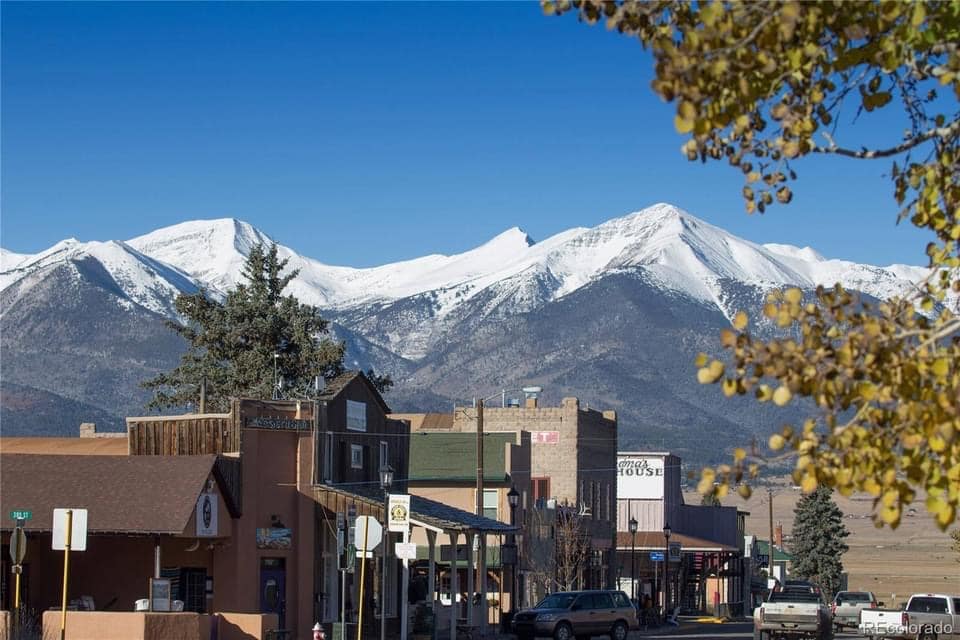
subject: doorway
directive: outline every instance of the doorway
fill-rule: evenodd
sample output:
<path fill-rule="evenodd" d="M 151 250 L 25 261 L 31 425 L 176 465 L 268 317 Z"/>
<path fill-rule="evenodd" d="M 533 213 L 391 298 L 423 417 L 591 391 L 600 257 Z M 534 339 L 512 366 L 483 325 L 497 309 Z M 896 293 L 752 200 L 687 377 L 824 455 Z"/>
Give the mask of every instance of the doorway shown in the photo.
<path fill-rule="evenodd" d="M 261 558 L 260 569 L 260 612 L 265 613 L 274 613 L 278 615 L 279 628 L 285 629 L 285 607 L 286 581 L 285 558 Z"/>

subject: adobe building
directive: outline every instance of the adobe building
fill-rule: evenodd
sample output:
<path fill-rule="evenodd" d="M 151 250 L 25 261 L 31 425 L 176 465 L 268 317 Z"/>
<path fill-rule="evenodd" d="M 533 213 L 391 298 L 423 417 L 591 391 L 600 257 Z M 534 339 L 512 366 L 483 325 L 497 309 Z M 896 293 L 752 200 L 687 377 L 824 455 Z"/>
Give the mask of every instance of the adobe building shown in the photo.
<path fill-rule="evenodd" d="M 52 509 L 61 507 L 88 509 L 88 551 L 72 553 L 70 600 L 97 610 L 133 611 L 135 601 L 146 598 L 150 579 L 170 580 L 171 599 L 183 601 L 184 611 L 268 614 L 291 637 L 305 637 L 316 621 L 329 624 L 339 619 L 342 606 L 348 621 L 356 622 L 359 602 L 367 603 L 363 635 L 375 635 L 383 608 L 391 634 L 399 629 L 400 562 L 387 557 L 387 593 L 381 594 L 378 570 L 372 569 L 361 594 L 357 572 L 346 574 L 346 602 L 342 598 L 338 517 L 370 515 L 384 522 L 384 496 L 379 483 L 379 468 L 389 464 L 398 480 L 391 492 L 404 492 L 408 465 L 406 423 L 389 418 L 383 398 L 361 372 L 348 372 L 330 381 L 314 400 L 233 400 L 229 413 L 127 418 L 126 455 L 87 455 L 88 449 L 119 447 L 94 438 L 69 439 L 64 455 L 31 455 L 29 443 L 0 441 L 0 465 L 4 506 L 34 511 L 34 518 L 26 522 L 28 545 L 23 577 L 25 606 L 38 612 L 58 605 L 62 553 L 50 550 Z M 458 536 L 510 530 L 504 524 L 415 496 L 410 509 L 412 524 Z M 8 545 L 13 523 L 6 509 L 0 520 L 4 546 Z M 11 599 L 8 581 L 0 595 L 8 608 Z M 379 567 L 381 550 L 393 544 L 381 544 L 371 565 Z"/>
<path fill-rule="evenodd" d="M 669 600 L 666 609 L 692 612 L 720 610 L 727 613 L 742 614 L 749 599 L 750 580 L 743 567 L 745 514 L 734 507 L 685 505 L 681 487 L 681 458 L 666 452 L 619 452 L 618 457 L 617 538 L 618 572 L 620 588 L 640 601 L 646 597 L 663 606 L 666 585 Z M 631 533 L 631 520 L 636 521 L 636 533 Z M 669 539 L 665 534 L 669 526 Z"/>

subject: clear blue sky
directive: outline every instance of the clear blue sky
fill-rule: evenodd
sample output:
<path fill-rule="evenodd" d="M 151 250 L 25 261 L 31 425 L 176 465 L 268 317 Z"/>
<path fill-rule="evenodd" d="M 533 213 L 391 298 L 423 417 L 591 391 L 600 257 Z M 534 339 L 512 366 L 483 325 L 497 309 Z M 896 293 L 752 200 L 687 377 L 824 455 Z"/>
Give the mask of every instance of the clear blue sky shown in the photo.
<path fill-rule="evenodd" d="M 800 164 L 794 204 L 760 217 L 743 213 L 740 173 L 726 166 L 689 163 L 678 152 L 683 139 L 672 130 L 673 109 L 650 92 L 651 59 L 634 40 L 564 18 L 545 18 L 536 3 L 335 4 L 319 3 L 2 3 L 2 208 L 0 246 L 17 252 L 35 253 L 68 236 L 89 240 L 125 239 L 184 220 L 230 216 L 246 220 L 295 250 L 331 264 L 368 266 L 431 253 L 458 253 L 516 225 L 538 240 L 572 226 L 591 226 L 659 201 L 669 201 L 708 221 L 754 241 L 811 245 L 826 255 L 879 264 L 898 262 L 923 264 L 926 236 L 905 225 L 896 228 L 890 184 L 881 175 L 890 165 L 825 159 Z M 888 142 L 898 129 L 883 121 L 859 126 L 860 134 Z"/>

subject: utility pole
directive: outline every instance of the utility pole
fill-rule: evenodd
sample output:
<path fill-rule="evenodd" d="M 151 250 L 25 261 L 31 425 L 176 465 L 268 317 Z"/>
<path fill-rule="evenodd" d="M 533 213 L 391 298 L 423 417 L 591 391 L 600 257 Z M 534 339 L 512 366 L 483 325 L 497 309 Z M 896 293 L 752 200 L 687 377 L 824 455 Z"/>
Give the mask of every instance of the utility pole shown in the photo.
<path fill-rule="evenodd" d="M 477 487 L 476 506 L 476 513 L 479 517 L 483 515 L 483 497 L 484 485 L 483 472 L 484 468 L 483 457 L 484 414 L 484 399 L 479 399 L 477 403 L 477 472 L 476 483 Z"/>
<path fill-rule="evenodd" d="M 768 487 L 768 502 L 769 524 L 769 546 L 768 575 L 772 577 L 773 573 L 774 541 L 773 516 L 773 497 L 772 488 Z"/>
<path fill-rule="evenodd" d="M 206 378 L 204 375 L 201 379 L 200 388 L 199 409 L 199 413 L 202 414 L 206 413 Z"/>

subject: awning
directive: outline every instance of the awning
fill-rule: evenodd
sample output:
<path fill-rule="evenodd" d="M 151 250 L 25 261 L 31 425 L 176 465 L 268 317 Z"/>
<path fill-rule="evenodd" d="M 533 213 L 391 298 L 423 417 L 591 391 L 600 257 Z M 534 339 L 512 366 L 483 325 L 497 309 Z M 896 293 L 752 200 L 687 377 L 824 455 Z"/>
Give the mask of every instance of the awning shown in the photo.
<path fill-rule="evenodd" d="M 633 548 L 639 551 L 665 551 L 666 541 L 662 531 L 640 531 L 636 532 L 635 547 L 633 545 L 633 535 L 628 532 L 617 532 L 617 551 L 629 551 Z M 681 546 L 681 552 L 739 552 L 737 548 L 725 544 L 675 532 L 670 536 L 670 542 L 679 542 Z"/>
<path fill-rule="evenodd" d="M 517 531 L 519 528 L 415 495 L 411 495 L 411 520 L 416 523 L 438 531 L 454 531 L 497 534 Z M 348 506 L 353 505 L 357 515 L 370 515 L 383 519 L 384 494 L 377 484 L 360 484 L 317 485 L 312 488 L 315 500 L 331 512 L 347 512 Z"/>

